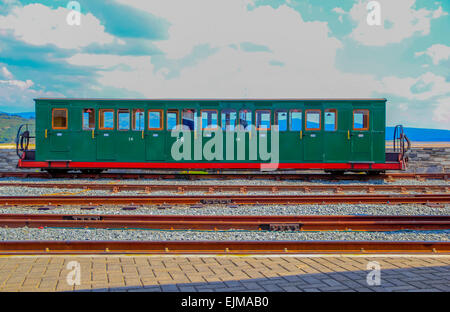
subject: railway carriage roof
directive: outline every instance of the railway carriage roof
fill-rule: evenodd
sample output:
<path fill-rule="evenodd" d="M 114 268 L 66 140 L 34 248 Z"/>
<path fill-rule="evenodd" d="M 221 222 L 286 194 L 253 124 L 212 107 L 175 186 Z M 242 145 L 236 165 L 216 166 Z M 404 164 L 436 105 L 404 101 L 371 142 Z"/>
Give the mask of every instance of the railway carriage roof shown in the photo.
<path fill-rule="evenodd" d="M 200 98 L 196 99 L 192 98 L 187 99 L 181 98 L 164 98 L 142 99 L 128 99 L 106 98 L 36 98 L 35 101 L 40 100 L 76 101 L 139 101 L 194 101 L 198 102 L 209 101 L 219 101 L 223 102 L 232 101 L 278 101 L 282 102 L 297 101 L 387 101 L 387 98 L 274 98 L 268 99 L 246 98 Z"/>

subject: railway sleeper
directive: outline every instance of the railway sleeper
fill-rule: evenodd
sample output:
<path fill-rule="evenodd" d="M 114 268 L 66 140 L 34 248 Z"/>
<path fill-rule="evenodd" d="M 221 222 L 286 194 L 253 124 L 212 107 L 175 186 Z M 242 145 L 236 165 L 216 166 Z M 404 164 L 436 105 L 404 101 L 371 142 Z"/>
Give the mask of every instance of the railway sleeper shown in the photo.
<path fill-rule="evenodd" d="M 262 230 L 273 231 L 299 231 L 302 226 L 302 224 L 298 223 L 274 223 L 270 224 L 263 224 L 259 225 L 259 228 Z"/>
<path fill-rule="evenodd" d="M 233 203 L 233 200 L 229 199 L 202 199 L 201 198 L 200 203 L 205 204 L 229 204 Z"/>
<path fill-rule="evenodd" d="M 82 221 L 99 221 L 103 220 L 103 217 L 101 216 L 80 216 L 76 215 L 78 216 L 63 216 L 63 220 L 67 220 Z"/>

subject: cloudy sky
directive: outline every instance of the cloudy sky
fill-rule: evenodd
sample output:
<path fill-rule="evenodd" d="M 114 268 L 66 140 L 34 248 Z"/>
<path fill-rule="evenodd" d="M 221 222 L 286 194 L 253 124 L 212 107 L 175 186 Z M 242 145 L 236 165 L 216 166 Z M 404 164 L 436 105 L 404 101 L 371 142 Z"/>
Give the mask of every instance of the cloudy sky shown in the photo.
<path fill-rule="evenodd" d="M 0 111 L 13 112 L 34 111 L 33 98 L 42 97 L 185 98 L 265 98 L 384 97 L 388 99 L 388 125 L 402 123 L 411 127 L 450 129 L 450 0 L 380 0 L 381 25 L 368 25 L 367 20 L 367 0 L 320 1 L 314 0 L 78 0 L 81 10 L 80 25 L 73 25 L 76 17 L 68 7 L 69 0 L 18 1 L 14 0 L 0 0 Z"/>

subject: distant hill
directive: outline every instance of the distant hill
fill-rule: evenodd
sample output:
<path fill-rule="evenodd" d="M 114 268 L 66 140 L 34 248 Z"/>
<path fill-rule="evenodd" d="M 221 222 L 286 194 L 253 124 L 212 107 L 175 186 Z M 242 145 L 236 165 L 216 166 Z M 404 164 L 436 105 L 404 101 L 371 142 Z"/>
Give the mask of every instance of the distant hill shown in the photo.
<path fill-rule="evenodd" d="M 18 129 L 21 124 L 30 124 L 31 126 L 32 133 L 34 133 L 35 122 L 35 118 L 25 118 L 17 115 L 13 115 L 6 113 L 0 112 L 0 143 L 11 143 L 15 140 Z"/>
<path fill-rule="evenodd" d="M 419 142 L 450 142 L 450 130 L 429 129 L 417 128 L 409 128 L 407 127 L 403 129 L 410 141 Z M 394 127 L 386 127 L 386 140 L 392 140 L 394 131 Z"/>
<path fill-rule="evenodd" d="M 9 114 L 12 115 L 17 116 L 27 119 L 35 119 L 35 112 L 22 112 L 24 113 L 19 113 Z"/>

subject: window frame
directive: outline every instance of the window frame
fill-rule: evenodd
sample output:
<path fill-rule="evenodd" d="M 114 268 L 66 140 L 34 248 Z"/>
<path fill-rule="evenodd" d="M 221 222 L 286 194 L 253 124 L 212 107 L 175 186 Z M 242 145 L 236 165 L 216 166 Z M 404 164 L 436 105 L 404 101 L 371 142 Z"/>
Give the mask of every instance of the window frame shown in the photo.
<path fill-rule="evenodd" d="M 301 131 L 303 131 L 303 120 L 304 118 L 303 109 L 290 109 L 289 112 L 288 118 L 289 122 L 289 126 L 288 128 L 290 132 Z M 291 113 L 294 112 L 300 112 L 301 114 L 301 120 L 302 118 L 300 125 L 301 125 L 301 129 L 299 130 L 293 130 L 292 127 L 292 117 Z"/>
<path fill-rule="evenodd" d="M 240 120 L 240 113 L 243 112 L 248 112 L 252 113 L 250 115 L 252 118 L 250 126 L 250 129 L 248 129 L 248 126 L 243 128 L 243 131 L 246 132 L 250 132 L 253 125 L 253 113 L 251 109 L 239 109 L 237 117 L 238 121 L 237 125 L 239 129 L 239 126 L 241 126 Z"/>
<path fill-rule="evenodd" d="M 238 111 L 235 109 L 222 109 L 220 113 L 220 129 L 223 131 L 235 131 L 238 125 Z M 234 126 L 233 130 L 227 129 L 226 120 L 225 121 L 225 129 L 223 129 L 224 124 L 223 123 L 222 114 L 225 113 L 229 113 L 233 112 L 237 115 L 236 116 L 234 122 Z"/>
<path fill-rule="evenodd" d="M 169 129 L 167 128 L 168 124 L 167 119 L 170 113 L 175 113 L 176 115 L 176 123 L 175 128 L 176 130 L 176 126 L 179 125 L 179 110 L 177 109 L 167 109 L 166 118 L 166 129 L 167 131 L 171 131 L 175 129 Z"/>
<path fill-rule="evenodd" d="M 334 132 L 338 131 L 338 110 L 335 108 L 324 109 L 324 131 L 327 132 Z M 326 113 L 328 112 L 334 112 L 335 114 L 335 123 L 334 121 L 335 129 L 333 130 L 327 130 L 326 127 Z"/>
<path fill-rule="evenodd" d="M 322 114 L 322 110 L 320 109 L 309 109 L 305 110 L 305 131 L 321 131 L 322 127 L 322 119 L 321 121 Z M 308 119 L 307 117 L 309 112 L 319 112 L 319 128 L 308 128 L 307 125 Z"/>
<path fill-rule="evenodd" d="M 289 131 L 289 110 L 285 109 L 279 109 L 274 111 L 274 125 L 278 126 L 278 131 L 281 132 Z M 279 125 L 278 113 L 284 113 L 282 112 L 286 113 L 286 129 L 284 130 L 280 130 Z"/>
<path fill-rule="evenodd" d="M 145 109 L 143 108 L 133 108 L 131 111 L 130 117 L 131 121 L 131 125 L 130 130 L 133 131 L 144 131 L 146 127 L 145 126 Z M 135 112 L 142 112 L 143 114 L 144 121 L 143 122 L 143 128 L 141 129 L 135 129 Z"/>
<path fill-rule="evenodd" d="M 183 108 L 181 111 L 181 121 L 180 125 L 181 125 L 183 131 L 197 131 L 198 127 L 197 122 L 197 109 L 193 108 Z M 184 129 L 183 118 L 184 114 L 186 110 L 193 110 L 194 112 L 194 117 L 193 121 L 194 125 L 194 129 Z"/>
<path fill-rule="evenodd" d="M 131 118 L 130 109 L 117 109 L 117 131 L 129 131 L 131 128 Z M 128 113 L 129 115 L 128 121 L 129 125 L 128 129 L 120 129 L 119 124 L 119 114 L 122 113 Z"/>
<path fill-rule="evenodd" d="M 354 109 L 352 112 L 352 130 L 355 131 L 369 131 L 370 127 L 370 110 L 368 109 Z M 367 112 L 367 128 L 355 128 L 355 112 Z M 364 114 L 363 116 L 363 127 L 364 125 Z"/>
<path fill-rule="evenodd" d="M 272 114 L 272 110 L 270 109 L 258 109 L 256 110 L 255 111 L 255 127 L 257 131 L 270 131 L 271 129 Z M 269 114 L 269 128 L 259 128 L 258 125 L 258 112 L 268 112 Z"/>
<path fill-rule="evenodd" d="M 162 109 L 150 109 L 147 111 L 148 125 L 147 129 L 151 131 L 156 131 L 163 130 L 164 128 L 164 110 Z M 150 112 L 159 112 L 160 114 L 160 127 L 158 128 L 150 128 Z"/>
<path fill-rule="evenodd" d="M 115 109 L 99 109 L 99 121 L 98 119 L 99 125 L 99 130 L 114 130 L 115 120 L 114 121 L 115 115 Z M 112 112 L 113 114 L 113 127 L 111 128 L 106 128 L 102 127 L 101 123 L 103 114 L 103 112 Z"/>
<path fill-rule="evenodd" d="M 214 131 L 219 129 L 219 114 L 217 109 L 201 109 L 200 112 L 200 128 L 202 131 L 205 130 L 210 131 Z M 204 128 L 203 125 L 203 119 L 202 114 L 204 111 L 215 112 L 217 116 L 217 123 L 215 128 Z"/>
<path fill-rule="evenodd" d="M 95 124 L 96 126 L 95 117 L 95 109 L 93 108 L 83 108 L 82 111 L 82 124 L 81 126 L 82 130 L 87 131 L 95 130 Z M 93 122 L 94 126 L 91 128 L 92 127 L 86 128 L 84 126 L 84 116 L 85 110 L 89 110 L 87 109 L 91 110 L 94 116 L 94 124 Z M 89 124 L 89 121 L 88 122 Z"/>
<path fill-rule="evenodd" d="M 52 129 L 59 130 L 64 130 L 68 129 L 68 109 L 66 108 L 52 108 Z M 54 114 L 55 110 L 61 110 L 65 111 L 66 121 L 66 126 L 64 127 L 55 127 L 54 124 Z"/>

